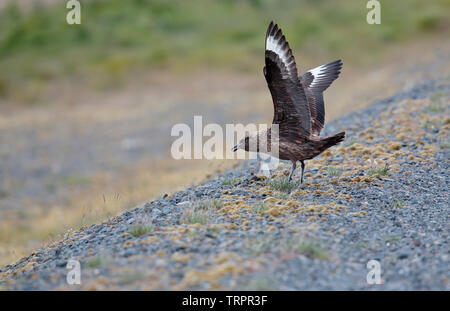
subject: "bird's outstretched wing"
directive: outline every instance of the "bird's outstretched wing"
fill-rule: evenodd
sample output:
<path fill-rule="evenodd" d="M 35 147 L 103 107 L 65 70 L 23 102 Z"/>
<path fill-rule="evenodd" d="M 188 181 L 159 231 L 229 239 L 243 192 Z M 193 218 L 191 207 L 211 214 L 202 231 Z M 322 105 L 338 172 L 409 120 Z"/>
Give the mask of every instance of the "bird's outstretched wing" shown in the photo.
<path fill-rule="evenodd" d="M 280 135 L 288 136 L 294 139 L 298 139 L 298 137 L 309 137 L 311 130 L 310 112 L 305 93 L 298 76 L 295 60 L 288 43 L 280 28 L 275 23 L 271 22 L 268 28 L 266 36 L 265 62 L 264 73 L 270 91 L 272 96 L 274 107 L 274 113 L 273 124 L 279 124 Z"/>
<path fill-rule="evenodd" d="M 337 60 L 323 65 L 322 65 L 310 70 L 300 76 L 299 79 L 304 88 L 311 115 L 311 131 L 313 135 L 319 136 L 321 131 L 324 127 L 325 113 L 323 93 L 339 75 L 343 64 L 341 60 Z"/>

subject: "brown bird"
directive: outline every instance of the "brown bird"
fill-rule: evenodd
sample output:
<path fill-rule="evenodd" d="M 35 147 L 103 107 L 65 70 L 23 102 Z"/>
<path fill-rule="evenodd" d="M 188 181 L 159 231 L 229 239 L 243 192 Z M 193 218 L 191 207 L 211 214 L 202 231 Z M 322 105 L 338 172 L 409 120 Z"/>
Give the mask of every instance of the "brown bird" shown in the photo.
<path fill-rule="evenodd" d="M 315 157 L 327 149 L 344 140 L 345 132 L 341 132 L 332 136 L 320 137 L 320 133 L 324 126 L 325 111 L 324 106 L 323 93 L 339 75 L 342 64 L 341 60 L 325 64 L 308 71 L 300 76 L 298 76 L 295 60 L 291 49 L 280 28 L 272 21 L 267 30 L 265 46 L 265 65 L 263 72 L 272 96 L 274 107 L 274 115 L 271 128 L 252 133 L 242 139 L 237 145 L 233 147 L 233 151 L 240 149 L 255 152 L 262 152 L 273 154 L 271 149 L 271 138 L 277 127 L 278 140 L 272 142 L 278 149 L 277 158 L 284 160 L 290 160 L 292 164 L 292 169 L 289 176 L 290 181 L 296 168 L 297 161 L 301 161 L 301 183 L 303 179 L 305 166 L 304 161 Z M 254 138 L 255 144 L 250 143 Z"/>

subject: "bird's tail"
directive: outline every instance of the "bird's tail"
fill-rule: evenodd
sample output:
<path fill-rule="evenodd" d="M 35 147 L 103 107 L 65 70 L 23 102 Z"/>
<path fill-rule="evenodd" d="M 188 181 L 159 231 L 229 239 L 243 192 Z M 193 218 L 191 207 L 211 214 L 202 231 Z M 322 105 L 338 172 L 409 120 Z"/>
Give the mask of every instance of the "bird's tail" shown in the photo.
<path fill-rule="evenodd" d="M 345 137 L 345 132 L 339 132 L 341 133 L 335 134 L 335 135 L 322 138 L 320 141 L 322 143 L 320 146 L 321 152 L 322 152 L 331 147 L 343 141 Z"/>

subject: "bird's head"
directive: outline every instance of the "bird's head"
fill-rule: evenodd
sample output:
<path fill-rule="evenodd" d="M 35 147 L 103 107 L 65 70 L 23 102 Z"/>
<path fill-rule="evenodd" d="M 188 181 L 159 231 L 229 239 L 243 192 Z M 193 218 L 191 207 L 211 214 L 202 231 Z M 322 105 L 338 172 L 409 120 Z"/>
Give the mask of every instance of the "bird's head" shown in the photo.
<path fill-rule="evenodd" d="M 265 134 L 265 132 L 259 131 L 254 131 L 256 132 L 251 132 L 246 136 L 239 141 L 239 143 L 232 148 L 232 151 L 236 152 L 237 150 L 242 149 L 248 152 L 258 152 L 258 146 L 260 142 L 261 138 L 258 136 Z"/>
<path fill-rule="evenodd" d="M 249 143 L 249 136 L 245 136 L 247 137 L 242 138 L 237 145 L 235 145 L 232 149 L 233 152 L 235 152 L 240 149 L 242 149 L 248 151 Z"/>

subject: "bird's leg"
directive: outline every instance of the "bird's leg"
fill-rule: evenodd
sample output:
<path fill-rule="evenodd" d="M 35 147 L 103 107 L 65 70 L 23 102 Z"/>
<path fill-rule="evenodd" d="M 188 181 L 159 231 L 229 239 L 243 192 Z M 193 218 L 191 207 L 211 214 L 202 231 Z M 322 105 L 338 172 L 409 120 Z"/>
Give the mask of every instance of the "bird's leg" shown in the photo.
<path fill-rule="evenodd" d="M 301 162 L 300 160 L 301 164 L 301 183 L 303 183 L 304 172 L 305 166 L 303 159 Z"/>
<path fill-rule="evenodd" d="M 296 168 L 296 162 L 291 162 L 293 163 L 291 171 L 289 175 L 289 181 L 291 181 L 292 177 L 293 174 Z"/>

